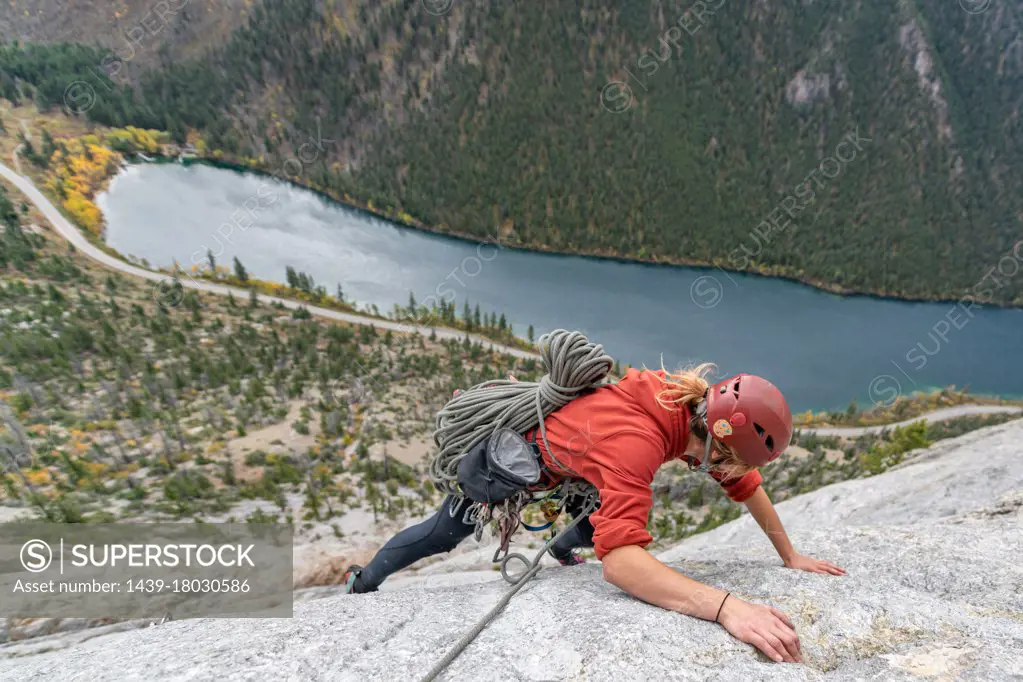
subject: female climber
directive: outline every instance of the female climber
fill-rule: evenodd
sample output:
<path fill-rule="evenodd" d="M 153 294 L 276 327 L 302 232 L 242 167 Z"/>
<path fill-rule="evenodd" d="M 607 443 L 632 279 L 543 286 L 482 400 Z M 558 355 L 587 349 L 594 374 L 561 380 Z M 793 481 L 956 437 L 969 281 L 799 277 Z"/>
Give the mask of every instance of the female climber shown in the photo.
<path fill-rule="evenodd" d="M 843 575 L 845 570 L 830 562 L 801 555 L 794 549 L 766 492 L 758 468 L 776 459 L 789 445 L 793 429 L 790 410 L 782 394 L 773 384 L 758 376 L 741 374 L 711 386 L 705 377 L 714 366 L 708 364 L 675 372 L 630 369 L 620 381 L 594 388 L 548 415 L 544 421 L 549 449 L 538 442 L 543 466 L 553 482 L 567 476 L 582 477 L 599 491 L 599 507 L 556 541 L 549 551 L 564 565 L 582 562 L 573 550 L 579 547 L 593 547 L 607 581 L 635 597 L 657 606 L 719 623 L 735 638 L 755 646 L 775 661 L 801 662 L 800 640 L 786 615 L 773 607 L 745 601 L 726 591 L 700 583 L 665 565 L 643 548 L 653 540 L 646 527 L 653 502 L 651 486 L 656 470 L 669 460 L 680 460 L 711 475 L 733 501 L 744 503 L 787 567 L 815 573 Z M 451 550 L 474 531 L 474 526 L 463 522 L 463 514 L 448 514 L 454 499 L 448 496 L 434 517 L 402 531 L 384 545 L 366 567 L 352 566 L 345 572 L 344 583 L 349 593 L 373 592 L 388 576 L 422 558 Z"/>

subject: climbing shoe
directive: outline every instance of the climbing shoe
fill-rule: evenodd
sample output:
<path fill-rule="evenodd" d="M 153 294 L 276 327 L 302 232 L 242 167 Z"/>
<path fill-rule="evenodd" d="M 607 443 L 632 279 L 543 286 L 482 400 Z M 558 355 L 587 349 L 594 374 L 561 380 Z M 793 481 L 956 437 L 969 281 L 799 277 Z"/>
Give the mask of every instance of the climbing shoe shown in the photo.
<path fill-rule="evenodd" d="M 581 555 L 574 551 L 572 551 L 567 557 L 557 559 L 562 566 L 572 566 L 581 565 L 586 563 L 585 559 Z"/>
<path fill-rule="evenodd" d="M 366 586 L 363 582 L 361 577 L 362 567 L 357 565 L 352 565 L 344 572 L 342 583 L 346 594 L 360 594 L 370 592 L 376 592 L 378 588 Z"/>

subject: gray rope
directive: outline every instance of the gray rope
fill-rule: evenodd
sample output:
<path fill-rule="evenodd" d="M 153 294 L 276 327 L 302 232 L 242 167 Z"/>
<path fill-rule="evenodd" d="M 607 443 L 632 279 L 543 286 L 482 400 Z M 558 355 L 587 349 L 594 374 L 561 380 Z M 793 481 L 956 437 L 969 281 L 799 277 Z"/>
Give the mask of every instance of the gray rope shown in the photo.
<path fill-rule="evenodd" d="M 544 418 L 582 393 L 605 382 L 614 365 L 614 360 L 604 352 L 602 345 L 591 343 L 581 332 L 560 329 L 541 336 L 537 343 L 547 373 L 537 382 L 521 382 L 506 380 L 495 380 L 478 384 L 451 399 L 437 414 L 434 439 L 440 450 L 431 463 L 430 476 L 438 487 L 445 493 L 457 495 L 457 471 L 460 460 L 468 451 L 499 428 L 506 427 L 523 434 L 538 426 L 547 451 L 558 466 L 568 471 L 557 459 L 547 439 Z"/>
<path fill-rule="evenodd" d="M 540 561 L 544 555 L 558 538 L 572 529 L 592 512 L 598 500 L 597 491 L 593 490 L 581 513 L 573 518 L 572 522 L 552 537 L 536 555 L 526 571 L 502 597 L 496 605 L 476 623 L 436 665 L 423 677 L 421 682 L 433 682 L 501 612 L 516 593 L 541 570 Z M 502 564 L 502 574 L 505 575 L 505 564 L 509 558 L 515 557 L 526 563 L 526 558 L 520 554 L 513 554 L 508 556 Z"/>

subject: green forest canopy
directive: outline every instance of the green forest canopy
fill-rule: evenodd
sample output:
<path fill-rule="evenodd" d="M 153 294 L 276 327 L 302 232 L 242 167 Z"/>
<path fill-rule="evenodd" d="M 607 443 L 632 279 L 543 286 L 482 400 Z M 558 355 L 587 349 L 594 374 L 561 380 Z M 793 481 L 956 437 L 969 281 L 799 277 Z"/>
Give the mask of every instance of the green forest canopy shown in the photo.
<path fill-rule="evenodd" d="M 182 140 L 188 128 L 200 129 L 209 144 L 239 159 L 263 156 L 280 164 L 310 140 L 334 140 L 303 169 L 304 180 L 339 196 L 345 193 L 461 234 L 484 236 L 499 230 L 510 244 L 665 261 L 704 263 L 794 277 L 843 290 L 876 292 L 918 298 L 976 297 L 1003 303 L 1023 302 L 1023 276 L 984 281 L 993 268 L 1020 269 L 1012 248 L 1023 235 L 1023 130 L 1018 124 L 1023 88 L 1020 51 L 1003 53 L 1014 18 L 966 14 L 954 3 L 922 0 L 913 11 L 904 6 L 777 3 L 753 10 L 739 3 L 722 3 L 697 26 L 684 5 L 655 14 L 648 3 L 556 0 L 527 13 L 506 3 L 477 3 L 434 17 L 413 1 L 361 7 L 354 22 L 300 0 L 267 0 L 253 9 L 249 24 L 203 58 L 148 72 L 135 89 L 113 83 L 102 70 L 111 57 L 101 49 L 74 45 L 13 45 L 0 49 L 1 88 L 8 98 L 20 96 L 15 82 L 29 83 L 40 106 L 58 106 L 70 82 L 90 83 L 96 101 L 83 113 L 98 123 L 166 129 Z M 609 80 L 625 81 L 633 91 L 627 101 L 607 101 Z M 851 135 L 861 142 L 854 154 L 847 144 L 836 162 L 839 145 Z M 933 66 L 919 73 L 922 53 Z M 681 20 L 687 32 L 667 32 Z"/>

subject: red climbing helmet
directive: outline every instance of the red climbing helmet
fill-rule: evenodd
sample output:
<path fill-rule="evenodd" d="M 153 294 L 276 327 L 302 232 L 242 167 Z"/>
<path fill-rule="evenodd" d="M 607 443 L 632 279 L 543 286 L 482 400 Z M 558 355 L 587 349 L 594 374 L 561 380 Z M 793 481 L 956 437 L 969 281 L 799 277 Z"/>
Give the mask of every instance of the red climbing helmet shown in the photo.
<path fill-rule="evenodd" d="M 776 459 L 789 446 L 793 430 L 791 413 L 786 401 L 779 389 L 769 381 L 758 376 L 747 374 L 739 374 L 709 387 L 707 398 L 706 421 L 709 433 L 717 440 L 733 448 L 744 462 L 751 466 L 761 466 Z"/>

